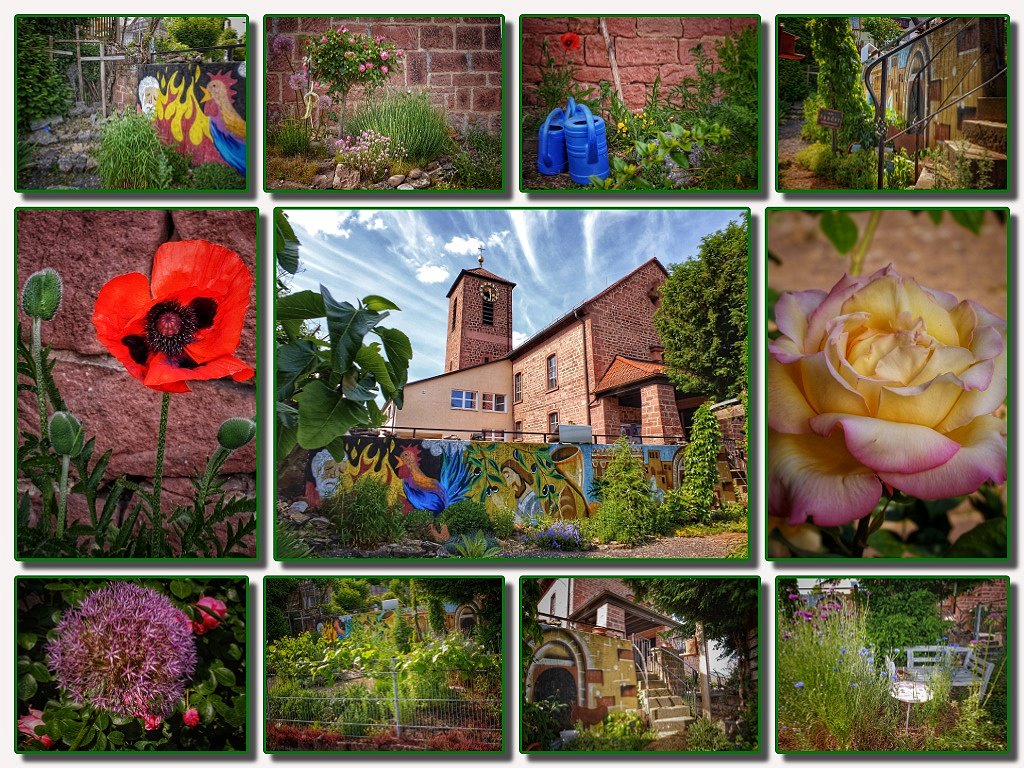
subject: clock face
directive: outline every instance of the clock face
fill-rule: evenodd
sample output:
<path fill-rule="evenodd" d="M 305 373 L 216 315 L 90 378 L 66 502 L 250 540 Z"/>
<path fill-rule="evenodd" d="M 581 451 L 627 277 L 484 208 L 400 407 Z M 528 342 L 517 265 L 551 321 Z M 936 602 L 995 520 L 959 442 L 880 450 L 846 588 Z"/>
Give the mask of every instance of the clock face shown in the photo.
<path fill-rule="evenodd" d="M 498 292 L 495 286 L 490 283 L 485 283 L 480 286 L 480 293 L 483 298 L 488 301 L 495 302 L 498 296 Z"/>

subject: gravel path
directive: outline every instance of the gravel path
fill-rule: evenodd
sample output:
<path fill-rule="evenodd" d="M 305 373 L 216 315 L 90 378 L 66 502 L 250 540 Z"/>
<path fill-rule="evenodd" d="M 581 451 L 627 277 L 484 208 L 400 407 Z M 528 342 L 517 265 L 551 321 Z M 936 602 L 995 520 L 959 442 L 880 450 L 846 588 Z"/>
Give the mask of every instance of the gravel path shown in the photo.
<path fill-rule="evenodd" d="M 789 109 L 778 128 L 777 153 L 778 183 L 780 191 L 804 189 L 840 189 L 838 185 L 828 179 L 824 179 L 798 164 L 795 160 L 797 153 L 810 145 L 799 136 L 803 119 L 802 102 Z"/>
<path fill-rule="evenodd" d="M 578 559 L 619 558 L 647 558 L 651 559 L 680 558 L 690 559 L 701 558 L 724 558 L 734 547 L 746 540 L 747 535 L 743 533 L 730 532 L 700 537 L 683 537 L 659 539 L 651 543 L 635 547 L 629 547 L 621 545 L 599 545 L 596 549 L 583 552 L 559 552 L 550 550 L 528 549 L 504 552 L 502 556 L 520 558 L 555 558 Z"/>

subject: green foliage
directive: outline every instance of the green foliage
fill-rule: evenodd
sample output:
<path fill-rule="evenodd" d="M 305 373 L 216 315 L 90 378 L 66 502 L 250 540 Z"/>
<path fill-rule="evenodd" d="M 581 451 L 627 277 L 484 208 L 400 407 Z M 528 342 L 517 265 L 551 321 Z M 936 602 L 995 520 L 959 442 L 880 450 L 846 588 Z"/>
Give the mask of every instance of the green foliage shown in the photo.
<path fill-rule="evenodd" d="M 334 523 L 340 545 L 348 547 L 371 548 L 400 540 L 404 531 L 404 520 L 401 501 L 391 496 L 387 485 L 371 475 L 363 475 L 349 488 L 340 487 L 334 495 L 324 501 L 321 508 L 322 513 Z"/>
<path fill-rule="evenodd" d="M 899 663 L 905 660 L 905 648 L 909 646 L 942 644 L 942 638 L 948 634 L 951 623 L 942 619 L 937 600 L 931 592 L 922 589 L 894 594 L 872 593 L 868 606 L 866 628 L 869 641 L 879 648 L 884 649 Z"/>
<path fill-rule="evenodd" d="M 862 30 L 873 38 L 876 47 L 883 49 L 895 42 L 904 34 L 904 30 L 893 17 L 881 16 L 860 16 Z"/>
<path fill-rule="evenodd" d="M 811 170 L 818 175 L 834 181 L 842 187 L 849 189 L 875 189 L 877 180 L 876 155 L 872 152 L 863 150 L 845 154 L 832 154 L 830 146 L 823 143 L 814 143 L 798 152 L 795 159 L 798 164 Z"/>
<path fill-rule="evenodd" d="M 801 61 L 786 59 L 779 59 L 775 62 L 776 69 L 777 97 L 780 111 L 785 111 L 789 106 L 806 98 L 810 94 L 811 89 L 807 73 L 807 64 Z"/>
<path fill-rule="evenodd" d="M 439 522 L 448 526 L 449 532 L 454 536 L 474 533 L 480 531 L 487 533 L 492 531 L 493 526 L 484 503 L 467 499 L 458 502 L 446 508 L 441 514 Z"/>
<path fill-rule="evenodd" d="M 570 98 L 593 109 L 597 107 L 596 90 L 593 86 L 582 85 L 576 82 L 577 67 L 564 52 L 560 63 L 549 49 L 549 41 L 545 38 L 541 43 L 541 62 L 539 66 L 540 82 L 527 92 L 527 98 L 538 114 L 533 118 L 538 127 L 553 109 L 566 106 Z"/>
<path fill-rule="evenodd" d="M 430 538 L 430 532 L 435 522 L 433 514 L 429 510 L 411 509 L 405 515 L 404 526 L 406 534 L 410 537 L 415 539 L 424 540 Z"/>
<path fill-rule="evenodd" d="M 194 578 L 146 578 L 129 580 L 165 595 L 193 621 L 201 618 L 201 610 L 194 604 L 205 595 L 223 601 L 228 611 L 217 627 L 195 637 L 198 664 L 188 684 L 188 707 L 198 709 L 201 723 L 194 727 L 185 726 L 182 720 L 186 702 L 183 698 L 157 730 L 145 731 L 140 717 L 123 717 L 70 701 L 61 691 L 46 665 L 47 637 L 65 612 L 78 605 L 88 594 L 111 583 L 109 579 L 63 578 L 21 578 L 17 584 L 19 608 L 17 618 L 18 658 L 18 716 L 28 713 L 29 708 L 41 710 L 43 722 L 37 733 L 51 737 L 55 743 L 51 750 L 88 752 L 197 751 L 242 751 L 246 748 L 247 684 L 246 650 L 247 640 L 245 579 L 228 577 Z M 19 750 L 34 751 L 40 747 L 20 739 Z"/>
<path fill-rule="evenodd" d="M 61 69 L 62 57 L 52 57 L 46 52 L 49 46 L 48 35 L 60 36 L 60 31 L 50 27 L 49 22 L 59 22 L 59 19 L 31 18 L 21 17 L 16 19 L 16 94 L 18 130 L 27 130 L 31 121 L 67 114 L 72 96 L 72 91 Z"/>
<path fill-rule="evenodd" d="M 443 110 L 431 103 L 428 92 L 423 91 L 411 92 L 395 90 L 386 90 L 374 98 L 363 103 L 348 122 L 347 132 L 354 136 L 370 130 L 389 138 L 403 148 L 409 161 L 415 164 L 425 164 L 452 150 L 451 127 Z"/>
<path fill-rule="evenodd" d="M 593 523 L 593 534 L 600 543 L 615 541 L 634 546 L 660 532 L 659 509 L 651 497 L 651 490 L 643 463 L 634 453 L 627 439 L 621 437 L 615 444 L 614 456 L 604 472 L 604 500 Z"/>
<path fill-rule="evenodd" d="M 501 553 L 501 547 L 482 530 L 478 530 L 471 534 L 465 534 L 451 538 L 447 545 L 448 550 L 456 556 L 471 559 L 480 559 L 498 557 Z"/>
<path fill-rule="evenodd" d="M 662 301 L 655 314 L 655 327 L 664 345 L 668 375 L 680 390 L 721 400 L 735 396 L 747 388 L 748 330 L 748 272 L 749 250 L 748 223 L 745 218 L 739 222 L 730 222 L 725 228 L 703 238 L 696 258 L 672 266 L 669 276 L 662 287 Z"/>
<path fill-rule="evenodd" d="M 695 412 L 690 433 L 690 439 L 684 450 L 683 490 L 693 506 L 698 522 L 707 522 L 710 518 L 710 514 L 719 480 L 717 461 L 721 440 L 718 418 L 711 412 L 708 403 L 703 403 Z"/>
<path fill-rule="evenodd" d="M 264 628 L 265 639 L 268 644 L 291 633 L 291 626 L 284 609 L 290 596 L 299 586 L 301 580 L 288 578 L 272 578 L 264 580 L 263 588 L 264 600 Z M 275 551 L 275 556 L 280 556 Z"/>
<path fill-rule="evenodd" d="M 191 156 L 179 152 L 176 147 L 168 144 L 161 144 L 161 150 L 166 164 L 170 172 L 170 186 L 183 188 L 191 185 Z"/>
<path fill-rule="evenodd" d="M 502 642 L 501 626 L 504 614 L 502 608 L 503 603 L 502 580 L 498 578 L 440 578 L 417 580 L 417 587 L 427 598 L 434 597 L 459 605 L 473 603 L 477 608 L 478 623 L 475 638 L 486 651 L 495 652 L 501 648 Z"/>
<path fill-rule="evenodd" d="M 226 21 L 226 17 L 220 16 L 190 16 L 186 17 L 172 17 L 166 20 L 165 25 L 170 40 L 174 43 L 176 48 L 185 49 L 193 49 L 213 47 L 220 44 Z"/>
<path fill-rule="evenodd" d="M 512 538 L 515 533 L 516 515 L 516 510 L 512 507 L 496 507 L 492 510 L 488 510 L 493 532 L 498 539 L 507 539 Z"/>
<path fill-rule="evenodd" d="M 302 559 L 313 557 L 312 550 L 303 540 L 296 530 L 281 521 L 279 517 L 275 516 L 274 541 L 274 557 L 279 560 Z"/>
<path fill-rule="evenodd" d="M 428 621 L 430 629 L 435 635 L 440 636 L 447 633 L 447 626 L 445 618 L 445 613 L 443 601 L 439 597 L 432 595 L 427 599 L 428 615 Z"/>
<path fill-rule="evenodd" d="M 980 702 L 980 696 L 976 693 L 969 696 L 966 700 L 955 705 L 956 716 L 947 728 L 936 731 L 926 743 L 925 748 L 930 751 L 961 753 L 979 751 L 1002 751 L 1006 749 L 1006 730 L 991 721 L 985 709 Z"/>
<path fill-rule="evenodd" d="M 552 699 L 548 700 L 532 701 L 524 700 L 521 705 L 520 711 L 523 746 L 527 747 L 534 744 L 539 745 L 539 749 L 544 750 L 550 749 L 551 745 L 559 736 L 565 725 L 564 718 L 567 708 L 563 703 Z"/>
<path fill-rule="evenodd" d="M 464 137 L 462 149 L 453 156 L 452 161 L 455 167 L 455 182 L 459 188 L 470 189 L 501 189 L 503 181 L 503 143 L 500 135 L 493 135 L 474 124 Z"/>
<path fill-rule="evenodd" d="M 103 188 L 109 189 L 138 189 L 142 190 L 163 189 L 169 187 L 174 173 L 164 153 L 163 146 L 151 121 L 145 114 L 126 109 L 123 113 L 115 114 L 109 122 L 103 126 L 98 154 L 98 170 Z"/>
<path fill-rule="evenodd" d="M 397 611 L 394 618 L 394 622 L 392 626 L 392 639 L 396 649 L 400 653 L 405 654 L 410 652 L 412 646 L 413 630 L 411 625 L 399 611 Z"/>
<path fill-rule="evenodd" d="M 232 168 L 221 163 L 212 162 L 200 164 L 193 169 L 193 186 L 199 190 L 215 190 L 246 189 L 246 177 L 238 173 Z"/>
<path fill-rule="evenodd" d="M 368 610 L 370 599 L 370 584 L 366 579 L 340 578 L 334 583 L 326 609 L 333 614 L 343 614 L 358 613 Z"/>
<path fill-rule="evenodd" d="M 867 146 L 873 143 L 873 132 L 870 108 L 864 96 L 860 78 L 861 72 L 860 55 L 850 31 L 849 17 L 813 17 L 806 25 L 813 54 L 818 66 L 818 95 L 824 107 L 844 112 L 842 126 L 839 130 L 839 145 L 844 148 L 858 142 Z"/>
<path fill-rule="evenodd" d="M 566 750 L 577 751 L 598 752 L 602 751 L 631 752 L 641 751 L 659 735 L 648 726 L 642 713 L 635 711 L 609 713 L 599 724 L 585 728 L 582 723 L 577 723 L 578 737 L 566 745 Z"/>
<path fill-rule="evenodd" d="M 312 137 L 308 122 L 296 117 L 288 117 L 270 126 L 267 130 L 267 144 L 274 148 L 286 157 L 299 156 L 305 156 L 309 154 Z"/>
<path fill-rule="evenodd" d="M 727 751 L 733 748 L 724 733 L 714 721 L 706 717 L 700 717 L 685 728 L 686 750 L 700 752 L 712 752 Z"/>

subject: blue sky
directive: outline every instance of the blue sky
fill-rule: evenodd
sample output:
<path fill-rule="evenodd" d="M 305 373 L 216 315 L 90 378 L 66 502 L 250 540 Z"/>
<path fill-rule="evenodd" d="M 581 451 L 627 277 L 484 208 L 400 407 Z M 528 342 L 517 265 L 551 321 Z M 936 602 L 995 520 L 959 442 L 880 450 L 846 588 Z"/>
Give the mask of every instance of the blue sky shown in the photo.
<path fill-rule="evenodd" d="M 414 351 L 409 380 L 437 375 L 443 371 L 448 303 L 445 296 L 461 269 L 477 267 L 478 246 L 484 246 L 485 268 L 518 284 L 513 294 L 514 345 L 521 342 L 653 256 L 667 266 L 695 257 L 701 238 L 744 216 L 745 211 L 733 209 L 589 209 L 484 209 L 286 210 L 300 242 L 300 271 L 291 282 L 292 290 L 317 290 L 322 282 L 337 300 L 351 300 L 371 294 L 384 295 L 402 308 L 383 323 L 409 334 Z"/>

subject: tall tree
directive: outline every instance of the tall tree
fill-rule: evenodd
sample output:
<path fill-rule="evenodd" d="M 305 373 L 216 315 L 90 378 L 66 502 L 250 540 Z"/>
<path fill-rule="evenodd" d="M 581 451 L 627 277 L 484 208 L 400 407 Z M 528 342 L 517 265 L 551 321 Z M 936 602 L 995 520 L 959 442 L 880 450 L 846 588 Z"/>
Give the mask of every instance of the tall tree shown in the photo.
<path fill-rule="evenodd" d="M 655 327 L 665 347 L 666 374 L 680 389 L 720 400 L 738 396 L 747 386 L 748 337 L 748 277 L 749 249 L 748 224 L 745 216 L 740 222 L 730 222 L 725 228 L 703 238 L 696 258 L 672 266 L 669 277 L 662 287 L 662 301 L 655 315 Z"/>
<path fill-rule="evenodd" d="M 470 603 L 476 603 L 478 624 L 475 633 L 476 640 L 487 650 L 496 651 L 501 650 L 503 621 L 502 599 L 503 581 L 499 578 L 442 578 L 419 580 L 418 587 L 428 599 L 433 597 L 459 605 Z"/>

